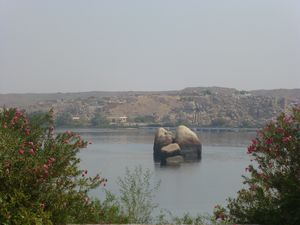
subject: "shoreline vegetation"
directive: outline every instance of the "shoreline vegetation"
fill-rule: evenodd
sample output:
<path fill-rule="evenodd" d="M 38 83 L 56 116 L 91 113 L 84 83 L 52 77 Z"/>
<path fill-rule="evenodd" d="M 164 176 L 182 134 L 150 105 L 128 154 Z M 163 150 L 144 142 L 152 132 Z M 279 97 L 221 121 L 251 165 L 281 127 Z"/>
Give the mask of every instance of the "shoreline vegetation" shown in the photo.
<path fill-rule="evenodd" d="M 87 169 L 80 169 L 79 164 L 78 152 L 85 149 L 89 143 L 84 140 L 77 134 L 71 131 L 54 134 L 54 126 L 53 111 L 33 117 L 28 118 L 25 112 L 14 108 L 3 110 L 0 115 L 0 223 L 7 225 L 25 224 L 44 225 L 87 224 L 126 224 L 130 223 L 159 224 L 193 224 L 197 225 L 212 224 L 249 224 L 296 225 L 300 224 L 300 107 L 291 110 L 288 114 L 282 113 L 274 121 L 267 124 L 257 132 L 256 138 L 252 140 L 247 152 L 252 159 L 249 166 L 245 170 L 246 174 L 243 178 L 245 187 L 238 191 L 236 198 L 228 198 L 226 206 L 215 205 L 213 215 L 201 215 L 194 217 L 187 214 L 180 218 L 162 210 L 160 215 L 156 218 L 152 218 L 152 211 L 159 206 L 153 202 L 153 197 L 158 189 L 159 184 L 152 181 L 151 173 L 137 166 L 134 170 L 126 170 L 125 176 L 119 179 L 120 196 L 116 196 L 107 191 L 106 199 L 91 199 L 88 194 L 90 190 L 106 185 L 107 179 L 98 175 L 90 177 Z"/>
<path fill-rule="evenodd" d="M 282 90 L 273 90 L 241 91 L 233 88 L 213 87 L 194 87 L 180 90 L 156 92 L 92 92 L 70 93 L 42 94 L 0 94 L 0 106 L 24 108 L 32 116 L 47 112 L 51 107 L 54 111 L 55 123 L 57 127 L 130 127 L 152 126 L 173 127 L 181 125 L 185 125 L 189 127 L 218 127 L 227 128 L 231 127 L 244 128 L 251 128 L 262 127 L 281 113 L 300 104 L 300 89 Z"/>
<path fill-rule="evenodd" d="M 238 126 L 240 127 L 232 126 L 216 126 L 211 125 L 203 126 L 198 126 L 187 123 L 157 123 L 114 123 L 108 122 L 105 118 L 101 117 L 97 122 L 93 121 L 83 123 L 79 121 L 75 121 L 70 118 L 62 118 L 58 116 L 54 120 L 55 127 L 58 129 L 117 129 L 145 129 L 154 130 L 160 127 L 166 128 L 170 130 L 174 130 L 180 125 L 185 125 L 189 127 L 194 131 L 216 131 L 241 132 L 246 131 L 244 132 L 249 132 L 253 131 L 254 132 L 263 127 L 261 126 Z M 42 116 L 48 114 L 44 112 L 35 112 L 27 114 L 30 119 L 34 119 Z"/>
<path fill-rule="evenodd" d="M 122 129 L 126 130 L 127 129 L 139 129 L 152 130 L 154 131 L 161 127 L 163 127 L 167 129 L 172 131 L 176 130 L 176 126 L 165 126 L 161 125 L 163 126 L 137 126 L 139 127 L 133 126 L 119 126 L 101 127 L 97 127 L 77 126 L 66 126 L 68 127 L 61 126 L 57 127 L 57 130 L 79 129 L 92 129 L 107 130 Z M 255 132 L 260 129 L 262 129 L 258 127 L 256 128 L 242 128 L 230 127 L 226 128 L 222 127 L 189 127 L 194 131 L 213 132 L 223 132 L 221 131 L 230 132 Z"/>
<path fill-rule="evenodd" d="M 238 129 L 257 129 L 262 128 L 268 121 L 267 119 L 264 123 L 253 125 L 247 124 L 247 123 L 236 126 L 230 125 L 230 119 L 225 123 L 222 119 L 218 120 L 219 121 L 208 125 L 196 125 L 183 120 L 175 123 L 165 122 L 110 122 L 104 117 L 98 118 L 100 117 L 95 117 L 89 121 L 73 120 L 70 116 L 67 116 L 71 118 L 65 118 L 64 119 L 65 115 L 60 115 L 56 117 L 55 122 L 56 127 L 61 128 L 61 127 L 76 128 L 150 128 L 165 127 L 174 128 L 180 125 L 185 125 L 194 129 L 200 129 L 204 130 L 213 129 L 225 130 Z M 37 113 L 46 113 L 44 112 L 34 112 L 33 115 Z"/>
<path fill-rule="evenodd" d="M 150 122 L 110 122 L 104 117 L 96 117 L 88 121 L 73 120 L 70 118 L 65 118 L 64 119 L 65 115 L 60 115 L 55 118 L 55 126 L 58 128 L 144 128 L 153 129 L 161 127 L 165 127 L 171 129 L 173 129 L 181 125 L 185 125 L 189 127 L 194 130 L 222 130 L 226 131 L 243 130 L 250 130 L 248 131 L 259 129 L 263 127 L 263 125 L 251 126 L 244 125 L 238 126 L 233 126 L 224 124 L 220 122 L 214 124 L 206 125 L 197 125 L 189 123 L 185 121 L 181 121 L 176 123 L 162 122 L 156 122 L 158 123 Z M 43 114 L 43 112 L 37 112 L 32 113 L 33 117 L 36 114 Z M 31 117 L 31 114 L 28 116 Z"/>

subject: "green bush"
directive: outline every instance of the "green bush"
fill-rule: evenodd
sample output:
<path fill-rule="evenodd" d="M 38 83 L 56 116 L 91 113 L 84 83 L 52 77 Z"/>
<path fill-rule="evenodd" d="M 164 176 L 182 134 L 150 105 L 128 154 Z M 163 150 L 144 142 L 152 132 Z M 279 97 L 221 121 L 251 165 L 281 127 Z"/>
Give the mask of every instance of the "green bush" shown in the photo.
<path fill-rule="evenodd" d="M 77 154 L 81 149 L 86 147 L 87 143 L 78 135 L 69 131 L 55 136 L 51 111 L 48 115 L 38 117 L 39 123 L 29 121 L 24 112 L 14 109 L 5 109 L 0 114 L 0 224 L 10 225 L 11 224 L 66 224 L 66 223 L 110 221 L 111 218 L 106 218 L 101 214 L 111 213 L 112 217 L 121 222 L 127 222 L 126 217 L 122 215 L 117 205 L 111 204 L 101 205 L 99 201 L 89 199 L 88 192 L 106 181 L 98 175 L 91 177 L 87 177 L 87 170 L 79 170 L 79 161 Z"/>
<path fill-rule="evenodd" d="M 181 224 L 200 225 L 209 225 L 207 224 L 214 225 L 224 225 L 233 224 L 229 221 L 225 219 L 224 220 L 216 218 L 214 216 L 207 214 L 199 214 L 195 216 L 190 215 L 189 213 L 185 213 L 184 215 L 180 217 L 176 216 L 177 217 L 172 217 L 171 222 L 167 223 L 170 224 L 176 224 L 181 225 Z"/>
<path fill-rule="evenodd" d="M 118 183 L 120 187 L 120 202 L 121 206 L 128 217 L 130 223 L 148 223 L 152 222 L 152 211 L 159 206 L 153 202 L 154 195 L 158 188 L 161 182 L 155 183 L 152 182 L 152 174 L 149 169 L 144 171 L 141 166 L 137 166 L 132 171 L 126 168 L 126 172 L 124 177 L 118 179 Z"/>
<path fill-rule="evenodd" d="M 248 223 L 282 225 L 300 225 L 300 108 L 294 108 L 290 115 L 284 114 L 280 115 L 275 122 L 271 122 L 262 129 L 249 147 L 248 151 L 255 163 L 245 170 L 250 173 L 249 177 L 244 176 L 244 183 L 247 187 L 239 191 L 237 198 L 229 199 L 228 207 L 229 211 L 228 215 L 229 219 L 238 223 Z"/>
<path fill-rule="evenodd" d="M 187 213 L 185 214 L 181 217 L 177 217 L 173 218 L 174 223 L 179 225 L 183 224 L 198 225 L 204 225 L 205 223 L 205 219 L 204 217 L 199 215 L 199 216 L 194 217 Z"/>

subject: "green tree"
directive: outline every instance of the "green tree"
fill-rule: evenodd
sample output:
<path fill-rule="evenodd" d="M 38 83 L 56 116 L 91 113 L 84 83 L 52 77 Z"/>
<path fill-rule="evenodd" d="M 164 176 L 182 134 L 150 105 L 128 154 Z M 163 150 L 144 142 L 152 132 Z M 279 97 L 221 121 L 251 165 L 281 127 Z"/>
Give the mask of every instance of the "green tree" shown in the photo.
<path fill-rule="evenodd" d="M 138 123 L 153 123 L 154 121 L 154 116 L 152 115 L 145 115 L 143 116 L 138 116 L 134 118 L 134 121 Z"/>
<path fill-rule="evenodd" d="M 71 114 L 67 112 L 64 112 L 60 114 L 56 117 L 55 124 L 56 126 L 61 127 L 68 127 L 74 125 L 73 123 L 72 116 Z"/>
<path fill-rule="evenodd" d="M 107 127 L 109 125 L 109 121 L 107 120 L 105 116 L 99 113 L 97 113 L 91 120 L 91 126 L 96 127 Z"/>
<path fill-rule="evenodd" d="M 247 187 L 240 190 L 237 197 L 229 200 L 228 206 L 229 212 L 228 216 L 230 220 L 240 223 L 250 223 L 280 225 L 296 225 L 300 224 L 300 108 L 294 108 L 290 115 L 284 114 L 280 115 L 275 122 L 272 122 L 265 126 L 265 128 L 258 132 L 257 136 L 252 142 L 248 149 L 248 154 L 251 156 L 255 163 L 245 169 L 250 173 L 249 177 L 244 176 L 244 183 Z"/>

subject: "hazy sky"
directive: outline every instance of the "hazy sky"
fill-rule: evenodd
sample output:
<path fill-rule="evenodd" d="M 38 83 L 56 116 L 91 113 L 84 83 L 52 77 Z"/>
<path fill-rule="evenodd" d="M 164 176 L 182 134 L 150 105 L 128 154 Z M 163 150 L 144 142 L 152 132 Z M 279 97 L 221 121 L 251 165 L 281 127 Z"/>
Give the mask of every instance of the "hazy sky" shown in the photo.
<path fill-rule="evenodd" d="M 182 0 L 135 0 L 90 0 L 86 1 L 66 0 L 18 0 L 0 0 L 0 93 L 23 92 L 53 92 L 127 90 L 167 90 L 180 89 L 190 86 L 221 86 L 242 89 L 300 88 L 300 0 Z"/>

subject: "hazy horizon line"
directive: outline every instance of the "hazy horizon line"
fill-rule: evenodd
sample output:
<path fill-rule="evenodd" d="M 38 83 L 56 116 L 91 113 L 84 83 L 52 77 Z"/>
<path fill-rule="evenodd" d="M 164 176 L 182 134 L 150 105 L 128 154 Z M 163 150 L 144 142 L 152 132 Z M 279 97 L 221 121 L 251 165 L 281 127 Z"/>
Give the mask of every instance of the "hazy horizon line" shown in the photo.
<path fill-rule="evenodd" d="M 180 89 L 164 90 L 89 90 L 69 91 L 63 91 L 43 92 L 10 92 L 4 93 L 6 92 L 0 92 L 0 95 L 10 95 L 29 94 L 63 94 L 82 93 L 101 92 L 164 92 L 181 91 L 188 88 L 220 88 L 231 89 L 235 89 L 239 91 L 248 91 L 246 92 L 256 91 L 267 90 L 265 91 L 272 90 L 295 90 L 300 89 L 300 88 L 284 88 L 286 87 L 278 88 L 263 88 L 247 90 L 248 89 L 241 89 L 233 87 L 217 86 L 189 86 Z"/>

